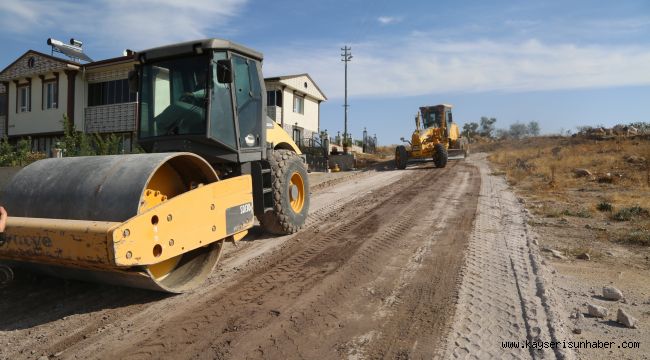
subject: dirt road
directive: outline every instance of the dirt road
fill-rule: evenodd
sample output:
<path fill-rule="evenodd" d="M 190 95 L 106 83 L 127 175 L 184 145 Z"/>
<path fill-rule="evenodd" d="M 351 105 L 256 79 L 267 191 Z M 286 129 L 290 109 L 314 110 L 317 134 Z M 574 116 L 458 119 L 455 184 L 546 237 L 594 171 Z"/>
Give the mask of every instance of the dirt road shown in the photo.
<path fill-rule="evenodd" d="M 311 215 L 304 230 L 292 236 L 271 239 L 255 231 L 235 248 L 231 246 L 207 284 L 198 291 L 178 296 L 168 296 L 137 290 L 33 276 L 22 274 L 11 287 L 0 291 L 0 358 L 37 358 L 44 356 L 63 358 L 321 358 L 432 358 L 437 351 L 453 314 L 460 267 L 476 211 L 480 183 L 477 168 L 461 162 L 452 162 L 446 169 L 435 169 L 428 163 L 403 171 L 369 172 L 313 194 Z"/>

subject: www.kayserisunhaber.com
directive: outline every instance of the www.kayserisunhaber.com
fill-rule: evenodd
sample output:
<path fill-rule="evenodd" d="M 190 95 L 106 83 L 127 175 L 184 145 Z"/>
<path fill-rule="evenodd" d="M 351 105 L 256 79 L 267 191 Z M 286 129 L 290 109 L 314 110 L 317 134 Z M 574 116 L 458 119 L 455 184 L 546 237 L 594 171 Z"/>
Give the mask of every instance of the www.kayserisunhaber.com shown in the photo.
<path fill-rule="evenodd" d="M 594 341 L 585 340 L 579 341 L 535 341 L 527 340 L 525 341 L 505 341 L 501 342 L 501 347 L 505 349 L 611 349 L 615 348 L 628 349 L 636 349 L 640 348 L 640 342 L 636 341 L 624 341 L 620 342 L 608 341 L 602 341 L 598 340 Z"/>

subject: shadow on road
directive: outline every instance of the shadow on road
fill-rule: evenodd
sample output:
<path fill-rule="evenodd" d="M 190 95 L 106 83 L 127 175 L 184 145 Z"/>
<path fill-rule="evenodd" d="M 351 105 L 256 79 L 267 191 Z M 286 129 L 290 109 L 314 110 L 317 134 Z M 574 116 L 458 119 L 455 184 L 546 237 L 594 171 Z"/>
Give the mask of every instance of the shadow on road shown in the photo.
<path fill-rule="evenodd" d="M 31 272 L 23 269 L 15 269 L 15 280 L 5 288 L 0 289 L 0 331 L 10 331 L 24 329 L 48 323 L 70 315 L 90 313 L 112 308 L 117 308 L 156 301 L 165 298 L 171 295 L 151 291 L 56 278 Z"/>

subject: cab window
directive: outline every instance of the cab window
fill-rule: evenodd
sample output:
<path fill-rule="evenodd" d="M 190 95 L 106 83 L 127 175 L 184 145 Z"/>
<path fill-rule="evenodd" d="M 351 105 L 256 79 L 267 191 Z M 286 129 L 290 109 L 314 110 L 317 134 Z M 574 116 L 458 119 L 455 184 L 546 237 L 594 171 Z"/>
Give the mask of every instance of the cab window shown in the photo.
<path fill-rule="evenodd" d="M 258 62 L 236 55 L 232 55 L 233 60 L 235 93 L 240 134 L 240 147 L 243 149 L 260 146 L 261 137 L 262 101 L 260 79 L 258 73 Z"/>

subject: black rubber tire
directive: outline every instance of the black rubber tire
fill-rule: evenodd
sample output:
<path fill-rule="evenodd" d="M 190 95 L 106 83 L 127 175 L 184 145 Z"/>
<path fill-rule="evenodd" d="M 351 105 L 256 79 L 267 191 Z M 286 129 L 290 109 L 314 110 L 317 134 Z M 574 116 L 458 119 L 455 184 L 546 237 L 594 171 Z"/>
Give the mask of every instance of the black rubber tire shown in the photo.
<path fill-rule="evenodd" d="M 433 158 L 434 163 L 436 167 L 440 168 L 444 168 L 446 166 L 448 159 L 448 154 L 447 150 L 443 144 L 437 143 L 439 144 L 435 144 L 434 148 L 435 152 Z"/>
<path fill-rule="evenodd" d="M 274 202 L 274 210 L 264 213 L 259 220 L 263 229 L 267 232 L 278 235 L 283 235 L 295 233 L 304 225 L 308 214 L 309 206 L 309 181 L 305 165 L 297 154 L 289 150 L 274 150 L 269 153 L 268 160 L 271 166 L 273 194 Z M 303 188 L 304 200 L 303 206 L 300 212 L 295 212 L 291 206 L 290 191 L 289 186 L 291 178 L 296 173 L 300 174 L 303 180 L 304 190 Z"/>
<path fill-rule="evenodd" d="M 400 145 L 396 147 L 395 154 L 395 164 L 398 169 L 405 169 L 407 165 L 408 159 L 408 154 L 406 148 L 402 145 Z"/>

